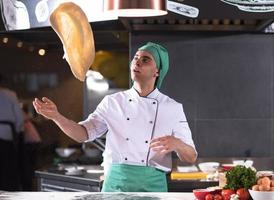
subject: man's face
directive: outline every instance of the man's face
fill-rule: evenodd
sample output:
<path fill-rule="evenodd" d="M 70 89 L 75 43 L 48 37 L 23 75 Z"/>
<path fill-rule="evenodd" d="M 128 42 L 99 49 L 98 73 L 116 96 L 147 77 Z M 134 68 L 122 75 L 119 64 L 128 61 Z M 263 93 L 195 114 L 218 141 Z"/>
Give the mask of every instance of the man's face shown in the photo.
<path fill-rule="evenodd" d="M 156 66 L 156 64 L 152 55 L 149 53 L 145 51 L 137 51 L 131 63 L 130 71 L 132 80 L 138 82 L 147 83 L 145 82 L 155 81 L 158 76 L 158 70 Z"/>

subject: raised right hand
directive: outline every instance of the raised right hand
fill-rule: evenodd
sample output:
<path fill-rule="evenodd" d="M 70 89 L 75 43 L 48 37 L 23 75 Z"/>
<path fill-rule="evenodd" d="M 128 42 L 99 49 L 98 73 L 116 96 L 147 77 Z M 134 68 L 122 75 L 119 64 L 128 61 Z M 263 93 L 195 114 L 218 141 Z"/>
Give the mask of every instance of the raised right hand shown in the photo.
<path fill-rule="evenodd" d="M 34 107 L 37 113 L 40 114 L 45 117 L 52 120 L 56 119 L 58 115 L 60 115 L 59 111 L 58 113 L 57 107 L 54 102 L 49 99 L 45 97 L 44 97 L 40 100 L 37 98 L 34 99 L 33 104 Z"/>

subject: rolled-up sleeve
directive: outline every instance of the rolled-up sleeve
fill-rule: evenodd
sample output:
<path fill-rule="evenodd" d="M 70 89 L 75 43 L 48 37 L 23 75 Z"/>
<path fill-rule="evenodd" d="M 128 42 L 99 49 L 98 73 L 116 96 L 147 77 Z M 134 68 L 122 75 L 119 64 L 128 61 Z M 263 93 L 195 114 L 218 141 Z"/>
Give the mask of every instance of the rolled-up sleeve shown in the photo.
<path fill-rule="evenodd" d="M 99 104 L 94 112 L 90 114 L 86 120 L 82 121 L 79 122 L 79 124 L 85 127 L 88 133 L 88 141 L 91 141 L 102 136 L 105 132 L 106 133 L 108 129 L 107 124 L 105 120 L 106 115 L 108 106 L 108 100 L 107 95 Z"/>
<path fill-rule="evenodd" d="M 184 112 L 182 104 L 179 104 L 179 105 L 176 110 L 177 114 L 176 116 L 174 125 L 173 130 L 173 135 L 178 138 L 182 140 L 183 142 L 192 147 L 196 150 L 195 145 L 193 141 L 191 131 L 190 129 L 185 115 Z"/>

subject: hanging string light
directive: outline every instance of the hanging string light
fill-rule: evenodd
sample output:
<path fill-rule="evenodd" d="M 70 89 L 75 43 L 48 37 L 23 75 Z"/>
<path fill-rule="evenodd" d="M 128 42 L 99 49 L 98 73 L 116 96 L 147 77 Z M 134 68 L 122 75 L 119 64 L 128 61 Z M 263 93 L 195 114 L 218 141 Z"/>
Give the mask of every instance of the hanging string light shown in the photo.
<path fill-rule="evenodd" d="M 40 49 L 39 48 L 38 53 L 40 56 L 44 56 L 46 52 L 45 49 Z"/>

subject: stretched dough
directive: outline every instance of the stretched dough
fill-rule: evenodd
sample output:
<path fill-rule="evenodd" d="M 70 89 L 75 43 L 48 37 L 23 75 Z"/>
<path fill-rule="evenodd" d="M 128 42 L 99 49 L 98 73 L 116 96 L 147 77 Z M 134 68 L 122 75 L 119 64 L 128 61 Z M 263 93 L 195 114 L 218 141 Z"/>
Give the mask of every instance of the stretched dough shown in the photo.
<path fill-rule="evenodd" d="M 91 27 L 85 14 L 79 6 L 71 2 L 67 2 L 59 5 L 52 13 L 50 17 L 50 22 L 52 27 L 62 41 L 64 52 L 64 56 L 70 66 L 72 72 L 75 77 L 81 81 L 85 81 L 85 76 L 90 67 L 94 60 L 95 56 L 95 49 L 94 44 L 93 33 Z"/>

